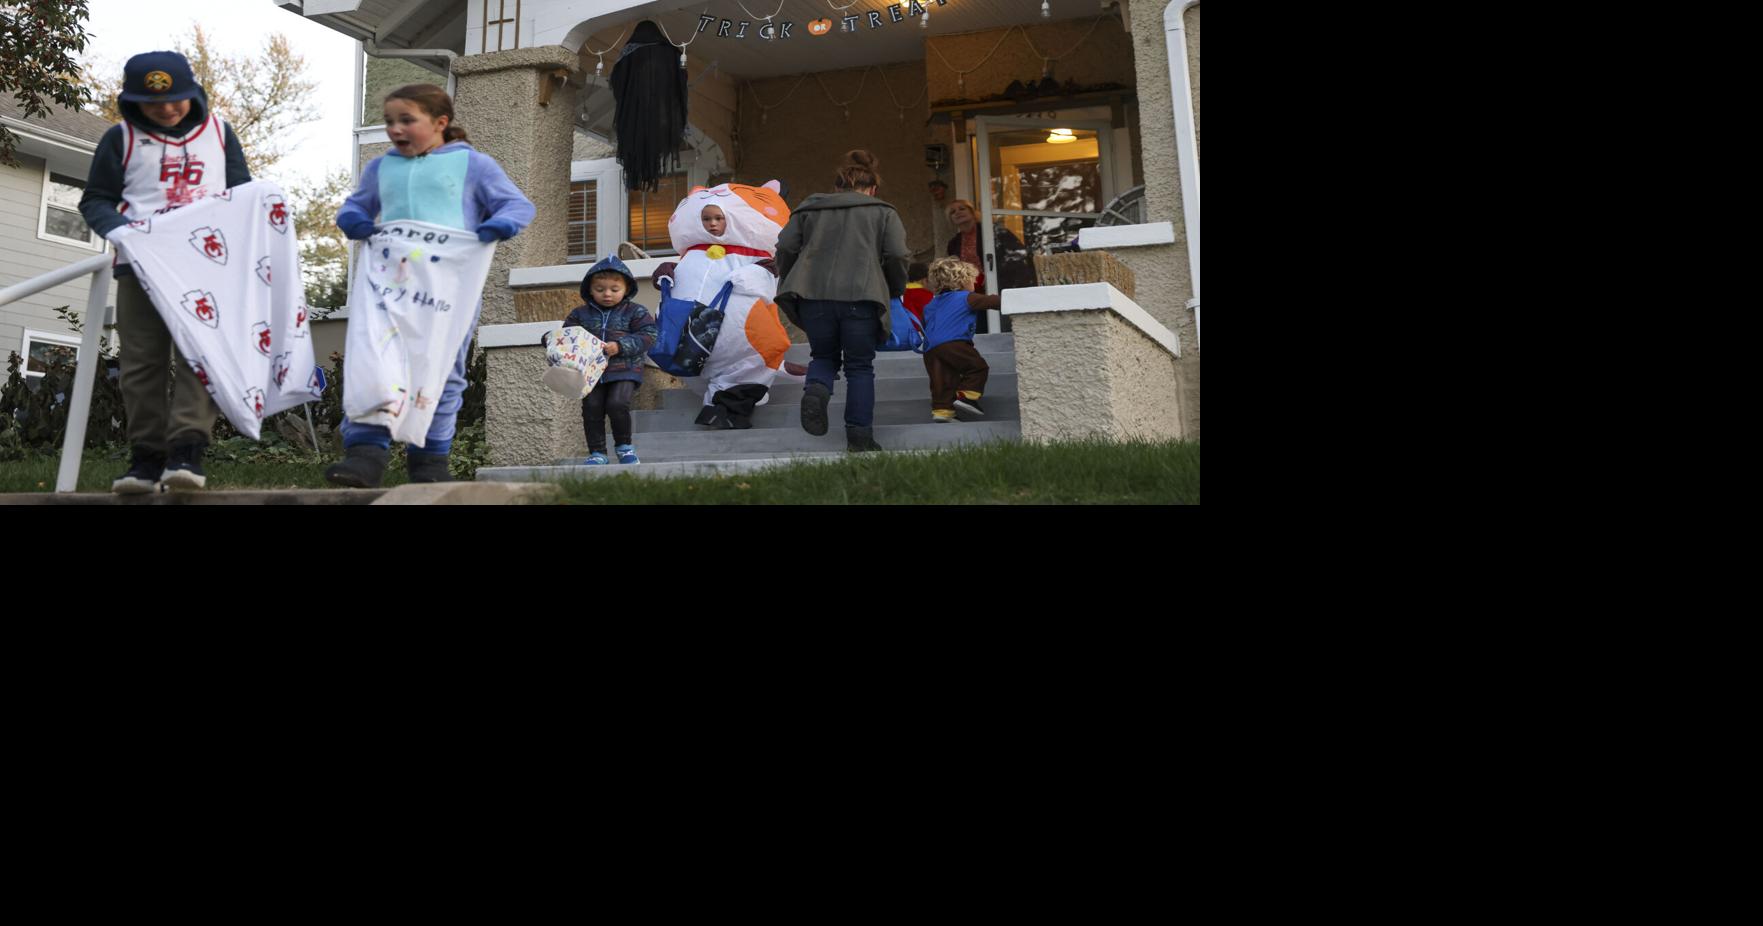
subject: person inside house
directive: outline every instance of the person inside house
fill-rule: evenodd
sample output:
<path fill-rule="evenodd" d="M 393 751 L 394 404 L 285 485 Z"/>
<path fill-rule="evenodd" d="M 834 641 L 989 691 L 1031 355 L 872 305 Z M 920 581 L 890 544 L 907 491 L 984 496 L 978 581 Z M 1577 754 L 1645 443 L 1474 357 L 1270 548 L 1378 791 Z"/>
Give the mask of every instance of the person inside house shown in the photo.
<path fill-rule="evenodd" d="M 939 179 L 932 179 L 928 185 L 932 200 L 931 216 L 932 220 L 932 242 L 945 242 L 955 234 L 956 230 L 948 215 L 949 200 L 947 183 Z M 931 257 L 934 258 L 934 244 Z"/>

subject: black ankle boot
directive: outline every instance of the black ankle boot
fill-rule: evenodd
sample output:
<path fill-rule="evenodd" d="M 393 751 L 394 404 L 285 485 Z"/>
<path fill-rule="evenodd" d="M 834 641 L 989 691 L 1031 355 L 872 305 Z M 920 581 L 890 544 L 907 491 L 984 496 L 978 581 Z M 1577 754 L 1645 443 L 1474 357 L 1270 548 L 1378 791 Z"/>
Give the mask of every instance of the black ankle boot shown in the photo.
<path fill-rule="evenodd" d="M 389 460 L 389 450 L 370 445 L 357 445 L 346 448 L 346 459 L 325 469 L 326 480 L 338 486 L 361 488 L 376 488 L 380 486 Z"/>
<path fill-rule="evenodd" d="M 846 427 L 848 452 L 866 452 L 883 450 L 884 449 L 873 440 L 873 429 L 868 427 Z"/>
<path fill-rule="evenodd" d="M 407 466 L 410 483 L 433 483 L 454 481 L 450 474 L 448 463 L 448 454 L 433 454 L 407 449 Z"/>

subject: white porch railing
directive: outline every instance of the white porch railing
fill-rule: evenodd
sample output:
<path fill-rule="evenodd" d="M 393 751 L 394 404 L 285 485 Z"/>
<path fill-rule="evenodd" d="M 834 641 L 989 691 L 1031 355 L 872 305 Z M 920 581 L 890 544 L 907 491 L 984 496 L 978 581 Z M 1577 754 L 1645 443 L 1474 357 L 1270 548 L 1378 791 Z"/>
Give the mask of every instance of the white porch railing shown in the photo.
<path fill-rule="evenodd" d="M 55 491 L 59 493 L 73 492 L 77 485 L 94 384 L 95 371 L 100 366 L 99 341 L 110 318 L 111 309 L 107 299 L 111 282 L 113 255 L 106 252 L 0 290 L 0 307 L 33 295 L 88 274 L 92 277 L 83 321 L 83 334 L 76 366 L 74 391 L 70 399 L 69 413 Z"/>

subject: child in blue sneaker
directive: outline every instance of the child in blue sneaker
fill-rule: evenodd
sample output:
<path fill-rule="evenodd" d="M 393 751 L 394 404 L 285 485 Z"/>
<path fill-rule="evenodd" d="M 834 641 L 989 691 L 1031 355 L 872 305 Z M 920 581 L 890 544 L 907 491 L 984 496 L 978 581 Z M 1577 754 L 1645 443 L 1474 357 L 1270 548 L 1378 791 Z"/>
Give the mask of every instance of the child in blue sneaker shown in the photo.
<path fill-rule="evenodd" d="M 562 327 L 579 326 L 603 342 L 609 365 L 596 386 L 582 401 L 582 418 L 590 453 L 584 463 L 588 465 L 606 465 L 606 418 L 611 419 L 615 453 L 620 464 L 639 464 L 632 440 L 631 402 L 642 381 L 642 369 L 646 355 L 658 339 L 658 323 L 646 307 L 632 300 L 638 285 L 626 265 L 614 254 L 591 266 L 579 289 L 586 303 L 570 312 Z"/>

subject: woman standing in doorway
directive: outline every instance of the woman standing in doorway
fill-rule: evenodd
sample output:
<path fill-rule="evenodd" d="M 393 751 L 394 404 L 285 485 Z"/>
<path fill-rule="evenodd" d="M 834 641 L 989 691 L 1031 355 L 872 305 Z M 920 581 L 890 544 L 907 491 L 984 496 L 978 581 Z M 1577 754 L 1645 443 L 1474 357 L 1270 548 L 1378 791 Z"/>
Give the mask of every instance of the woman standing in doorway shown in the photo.
<path fill-rule="evenodd" d="M 828 432 L 827 409 L 836 375 L 843 368 L 847 389 L 845 415 L 848 450 L 855 452 L 881 450 L 873 438 L 874 380 L 873 362 L 877 345 L 885 341 L 890 330 L 889 301 L 904 294 L 909 256 L 904 227 L 894 207 L 876 196 L 881 181 L 876 156 L 860 148 L 847 153 L 835 174 L 835 192 L 812 194 L 794 209 L 777 242 L 776 260 L 780 279 L 778 303 L 794 323 L 808 334 L 811 354 L 800 411 L 803 430 L 818 436 Z"/>
<path fill-rule="evenodd" d="M 987 276 L 983 258 L 983 241 L 980 234 L 978 213 L 972 203 L 962 198 L 949 202 L 947 213 L 957 232 L 947 243 L 946 256 L 959 258 L 976 268 L 979 273 L 973 292 L 985 293 Z M 1001 279 L 1001 288 L 1016 288 L 1034 285 L 1032 274 L 1018 273 L 1019 258 L 1026 247 L 1009 229 L 994 225 L 996 251 L 1006 260 L 1006 271 Z"/>

